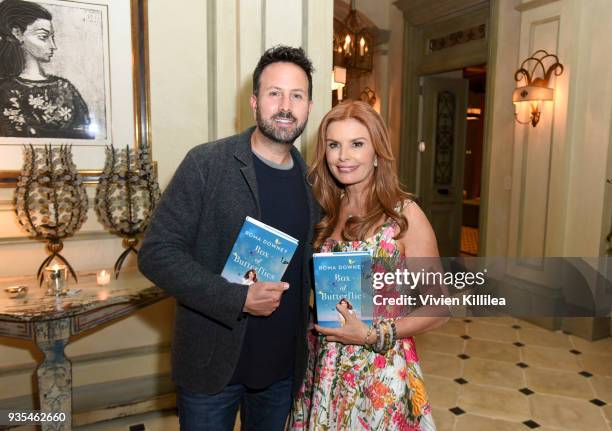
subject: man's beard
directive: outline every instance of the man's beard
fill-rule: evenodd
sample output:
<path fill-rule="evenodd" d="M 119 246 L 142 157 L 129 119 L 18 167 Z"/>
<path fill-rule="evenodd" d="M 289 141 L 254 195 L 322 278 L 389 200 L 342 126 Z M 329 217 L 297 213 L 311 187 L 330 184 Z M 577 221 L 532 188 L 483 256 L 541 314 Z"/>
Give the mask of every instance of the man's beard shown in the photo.
<path fill-rule="evenodd" d="M 256 107 L 256 117 L 257 125 L 262 134 L 269 139 L 278 143 L 291 144 L 301 135 L 305 128 L 307 123 L 307 119 L 300 125 L 290 111 L 282 111 L 276 114 L 269 120 L 262 118 L 260 109 L 258 104 Z M 273 121 L 278 118 L 290 119 L 295 122 L 295 127 L 292 129 L 278 128 Z"/>

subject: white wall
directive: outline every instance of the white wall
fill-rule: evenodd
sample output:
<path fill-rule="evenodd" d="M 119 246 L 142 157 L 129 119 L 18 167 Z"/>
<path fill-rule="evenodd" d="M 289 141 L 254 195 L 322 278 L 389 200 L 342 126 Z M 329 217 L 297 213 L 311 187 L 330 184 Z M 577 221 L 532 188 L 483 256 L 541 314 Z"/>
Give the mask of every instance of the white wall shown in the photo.
<path fill-rule="evenodd" d="M 389 129 L 391 143 L 394 155 L 398 160 L 400 143 L 401 119 L 402 76 L 403 34 L 404 23 L 403 14 L 394 4 L 395 0 L 383 0 L 377 1 L 357 0 L 355 6 L 358 12 L 366 16 L 380 30 L 389 32 L 389 39 L 385 42 L 375 46 L 373 57 L 373 69 L 372 73 L 360 77 L 358 82 L 359 94 L 365 87 L 369 87 L 376 93 L 377 101 L 374 106 L 384 119 Z"/>
<path fill-rule="evenodd" d="M 386 106 L 386 118 L 389 129 L 391 143 L 395 157 L 399 160 L 400 152 L 400 148 L 402 108 L 402 77 L 404 76 L 403 67 L 404 33 L 404 24 L 403 13 L 393 5 L 389 12 L 389 28 L 391 32 L 391 37 L 389 42 L 388 67 L 388 94 Z"/>
<path fill-rule="evenodd" d="M 605 40 L 612 17 L 612 6 L 607 0 L 577 1 L 573 0 L 508 2 L 496 0 L 493 21 L 497 23 L 498 36 L 492 50 L 493 68 L 489 95 L 493 113 L 489 120 L 486 149 L 489 166 L 486 191 L 488 200 L 485 251 L 487 255 L 550 256 L 597 256 L 604 248 L 604 233 L 609 229 L 611 205 L 605 207 L 606 187 L 605 182 L 611 141 L 612 95 L 612 60 Z M 536 128 L 513 123 L 512 116 L 511 92 L 515 86 L 513 74 L 523 60 L 539 48 L 557 54 L 564 67 L 564 73 L 552 81 L 555 88 L 555 101 L 544 106 L 540 122 Z M 520 115 L 529 115 L 521 110 Z"/>
<path fill-rule="evenodd" d="M 331 67 L 333 4 L 311 0 L 292 1 L 264 0 L 257 2 L 242 0 L 232 2 L 221 0 L 181 0 L 181 8 L 168 1 L 150 0 L 149 5 L 149 26 L 152 142 L 152 154 L 158 165 L 160 186 L 164 187 L 188 150 L 198 144 L 239 132 L 254 122 L 247 103 L 251 92 L 251 72 L 264 49 L 280 43 L 304 47 L 316 70 L 313 79 L 314 106 L 305 136 L 299 145 L 304 152 L 316 133 L 316 129 L 323 115 L 330 107 L 329 72 Z M 86 363 L 75 362 L 73 377 L 75 386 L 111 381 L 117 379 L 168 373 L 169 367 L 167 345 L 170 341 L 173 306 L 172 300 L 166 300 L 121 321 L 104 327 L 74 341 L 66 349 L 70 358 L 87 357 Z M 27 239 L 16 223 L 12 210 L 12 190 L 0 188 L 0 276 L 32 274 L 45 256 L 43 244 Z M 122 250 L 120 238 L 107 234 L 90 211 L 88 222 L 75 237 L 65 242 L 64 254 L 78 271 L 110 268 Z M 32 377 L 40 353 L 29 343 L 0 337 L 0 399 L 30 394 Z M 88 191 L 93 198 L 94 189 L 89 187 Z"/>
<path fill-rule="evenodd" d="M 507 255 L 510 214 L 510 198 L 511 192 L 514 119 L 514 109 L 511 99 L 515 84 L 512 76 L 509 72 L 516 69 L 518 56 L 518 37 L 515 29 L 520 25 L 520 13 L 514 9 L 521 2 L 518 0 L 506 1 L 494 0 L 491 4 L 491 28 L 488 67 L 486 103 L 487 109 L 485 132 L 485 139 L 483 145 L 483 164 L 481 222 L 481 236 L 482 248 L 481 255 L 498 256 Z"/>
<path fill-rule="evenodd" d="M 609 33 L 612 20 L 612 4 L 605 0 L 597 0 L 584 3 L 565 0 L 564 9 L 573 20 L 572 25 L 563 36 L 572 49 L 573 75 L 570 81 L 567 138 L 570 143 L 569 152 L 569 173 L 567 195 L 567 211 L 564 229 L 565 240 L 563 247 L 563 254 L 585 256 L 598 255 L 605 243 L 602 231 L 608 232 L 610 228 L 610 211 L 604 211 L 604 206 L 610 204 L 608 195 L 607 204 L 605 197 L 611 186 L 604 184 L 608 177 L 607 156 L 611 150 L 612 128 L 612 62 L 609 43 L 601 43 Z M 589 226 L 586 230 L 575 228 L 579 226 Z"/>

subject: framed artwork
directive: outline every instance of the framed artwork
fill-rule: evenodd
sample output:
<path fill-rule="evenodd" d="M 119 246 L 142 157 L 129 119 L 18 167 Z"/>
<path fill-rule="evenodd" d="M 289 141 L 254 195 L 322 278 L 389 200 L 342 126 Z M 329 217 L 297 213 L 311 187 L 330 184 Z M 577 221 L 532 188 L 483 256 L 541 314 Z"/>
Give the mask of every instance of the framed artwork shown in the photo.
<path fill-rule="evenodd" d="M 14 187 L 22 165 L 22 149 L 24 145 L 50 145 L 70 144 L 75 162 L 86 182 L 95 182 L 104 164 L 104 147 L 111 144 L 117 147 L 150 145 L 150 104 L 148 70 L 147 0 L 0 0 L 0 187 Z"/>

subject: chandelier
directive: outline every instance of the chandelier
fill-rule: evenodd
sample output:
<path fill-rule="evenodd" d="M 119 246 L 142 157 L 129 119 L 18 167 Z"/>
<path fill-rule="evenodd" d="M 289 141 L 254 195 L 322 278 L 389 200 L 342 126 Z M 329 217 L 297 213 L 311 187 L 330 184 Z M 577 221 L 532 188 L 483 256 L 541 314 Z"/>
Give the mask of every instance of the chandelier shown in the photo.
<path fill-rule="evenodd" d="M 355 0 L 351 0 L 351 8 L 349 13 L 343 22 L 336 19 L 334 21 L 334 38 L 333 45 L 334 53 L 332 65 L 369 73 L 372 69 L 373 51 L 372 52 L 373 39 L 372 35 L 359 17 L 357 10 L 355 8 Z"/>

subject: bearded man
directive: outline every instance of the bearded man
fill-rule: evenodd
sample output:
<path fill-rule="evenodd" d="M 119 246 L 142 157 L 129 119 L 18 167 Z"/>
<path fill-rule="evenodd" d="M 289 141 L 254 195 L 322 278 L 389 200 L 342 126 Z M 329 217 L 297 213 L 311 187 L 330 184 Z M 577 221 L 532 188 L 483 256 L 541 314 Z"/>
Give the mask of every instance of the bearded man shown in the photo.
<path fill-rule="evenodd" d="M 277 46 L 263 53 L 253 73 L 253 93 L 249 101 L 257 124 L 241 134 L 198 146 L 189 151 L 166 189 L 156 210 L 139 254 L 139 267 L 142 273 L 177 300 L 176 318 L 172 354 L 172 375 L 177 387 L 177 402 L 181 430 L 232 430 L 239 405 L 243 426 L 248 430 L 283 430 L 294 394 L 300 386 L 305 372 L 307 351 L 306 338 L 310 284 L 309 262 L 312 252 L 313 224 L 319 221 L 319 212 L 306 179 L 307 167 L 293 143 L 304 130 L 312 104 L 312 64 L 301 48 Z M 230 282 L 219 276 L 246 216 L 251 216 L 298 239 L 299 245 L 281 281 L 277 283 L 256 282 L 248 286 Z"/>

